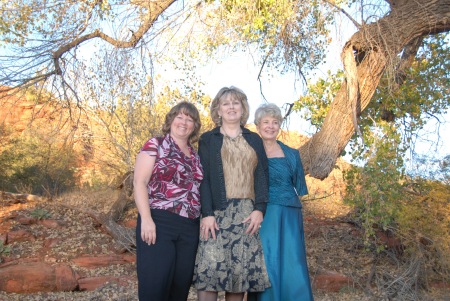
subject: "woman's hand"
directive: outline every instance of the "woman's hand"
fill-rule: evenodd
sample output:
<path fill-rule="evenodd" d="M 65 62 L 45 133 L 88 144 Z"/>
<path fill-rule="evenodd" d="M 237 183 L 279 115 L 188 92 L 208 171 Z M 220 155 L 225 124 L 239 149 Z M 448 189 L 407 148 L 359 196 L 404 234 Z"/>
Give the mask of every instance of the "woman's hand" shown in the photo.
<path fill-rule="evenodd" d="M 153 219 L 145 219 L 141 220 L 141 239 L 149 245 L 155 244 L 156 242 L 156 226 L 153 220 Z"/>
<path fill-rule="evenodd" d="M 252 235 L 256 233 L 259 229 L 263 220 L 263 214 L 262 212 L 258 210 L 254 210 L 243 222 L 244 223 L 249 223 L 249 225 L 245 233 L 248 234 Z"/>
<path fill-rule="evenodd" d="M 219 230 L 219 228 L 218 224 L 217 224 L 214 216 L 209 216 L 201 219 L 200 228 L 200 237 L 203 239 L 208 240 L 209 238 L 209 232 L 211 232 L 212 239 L 216 239 L 216 230 Z"/>

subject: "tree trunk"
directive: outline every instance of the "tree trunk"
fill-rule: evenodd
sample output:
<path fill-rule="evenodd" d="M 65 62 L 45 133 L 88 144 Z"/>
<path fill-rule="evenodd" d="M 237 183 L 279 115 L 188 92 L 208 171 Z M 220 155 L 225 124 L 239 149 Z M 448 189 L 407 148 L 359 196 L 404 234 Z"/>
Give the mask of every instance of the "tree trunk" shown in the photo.
<path fill-rule="evenodd" d="M 346 79 L 334 99 L 321 129 L 303 145 L 299 149 L 306 174 L 321 179 L 326 178 L 334 167 L 337 159 L 357 129 L 356 122 L 361 113 L 368 105 L 386 68 L 394 66 L 404 48 L 418 38 L 437 33 L 450 31 L 450 0 L 416 0 L 414 1 L 391 1 L 391 12 L 376 23 L 365 25 L 349 39 L 342 51 L 342 58 L 346 75 Z"/>
<path fill-rule="evenodd" d="M 128 204 L 134 200 L 133 191 L 133 172 L 127 172 L 122 178 L 120 184 L 116 187 L 120 189 L 120 194 L 111 207 L 107 215 L 114 221 L 118 221 L 122 216 Z"/>

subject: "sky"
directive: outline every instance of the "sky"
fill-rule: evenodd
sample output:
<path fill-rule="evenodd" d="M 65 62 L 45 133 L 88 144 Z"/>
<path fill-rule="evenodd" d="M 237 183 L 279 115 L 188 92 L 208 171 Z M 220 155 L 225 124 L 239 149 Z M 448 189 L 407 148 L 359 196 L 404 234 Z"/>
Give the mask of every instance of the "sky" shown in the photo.
<path fill-rule="evenodd" d="M 235 52 L 219 63 L 216 60 L 212 59 L 209 64 L 200 69 L 201 79 L 205 80 L 205 85 L 204 92 L 213 98 L 222 87 L 236 86 L 245 92 L 248 98 L 251 112 L 250 113 L 249 123 L 253 123 L 254 119 L 254 113 L 260 104 L 267 102 L 278 104 L 284 114 L 285 110 L 284 105 L 298 100 L 306 91 L 305 82 L 292 72 L 284 75 L 268 76 L 264 69 L 260 81 L 257 79 L 260 72 L 260 63 L 256 61 L 250 52 Z M 332 42 L 328 47 L 328 54 L 324 63 L 318 66 L 308 78 L 308 84 L 313 83 L 317 79 L 321 77 L 326 79 L 328 70 L 332 72 L 342 68 L 340 56 L 342 48 L 347 41 L 356 30 L 353 24 L 345 17 L 338 14 L 336 17 L 336 22 L 330 30 L 332 38 Z M 294 130 L 306 135 L 311 136 L 317 130 L 310 123 L 303 119 L 299 112 L 293 112 L 287 124 L 283 125 L 284 129 Z"/>
<path fill-rule="evenodd" d="M 206 66 L 198 68 L 200 78 L 205 84 L 203 92 L 213 98 L 222 87 L 236 86 L 244 91 L 248 98 L 251 109 L 249 123 L 253 123 L 255 111 L 259 105 L 267 101 L 277 104 L 284 111 L 283 105 L 298 100 L 305 92 L 305 84 L 293 73 L 268 77 L 266 72 L 262 72 L 262 82 L 258 82 L 258 77 L 260 65 L 255 61 L 250 53 L 233 52 L 228 58 L 223 58 L 220 63 L 213 59 Z M 352 23 L 345 17 L 338 17 L 335 27 L 331 29 L 333 41 L 328 50 L 328 54 L 324 63 L 315 70 L 315 75 L 308 81 L 309 85 L 321 76 L 325 78 L 328 70 L 333 72 L 342 67 L 340 56 L 344 44 L 356 30 Z M 441 136 L 439 140 L 440 144 L 432 147 L 428 141 L 420 141 L 416 151 L 426 154 L 437 153 L 444 155 L 449 153 L 450 141 L 444 138 L 445 133 L 450 132 L 450 125 L 441 125 Z M 315 129 L 298 113 L 293 113 L 285 129 L 297 131 L 308 136 L 314 135 Z M 438 141 L 437 135 L 433 134 L 436 124 L 430 124 L 424 129 L 424 133 L 431 133 L 423 137 L 430 141 Z M 169 79 L 174 77 L 170 70 L 168 74 L 161 74 L 163 78 Z M 448 113 L 443 116 L 446 121 L 450 121 L 450 114 Z"/>
<path fill-rule="evenodd" d="M 247 96 L 251 110 L 249 123 L 253 123 L 254 117 L 254 113 L 259 105 L 266 102 L 276 103 L 283 110 L 283 105 L 287 103 L 291 103 L 298 99 L 304 92 L 301 82 L 295 79 L 295 75 L 291 73 L 286 75 L 280 75 L 270 78 L 263 74 L 261 82 L 261 86 L 258 80 L 259 66 L 248 57 L 235 55 L 229 58 L 221 64 L 213 63 L 203 69 L 205 75 L 203 77 L 208 79 L 205 88 L 205 92 L 213 98 L 222 87 L 234 86 L 243 90 Z M 295 122 L 291 122 L 290 127 L 300 131 L 300 121 L 297 117 Z M 299 117 L 298 112 L 294 116 Z"/>
<path fill-rule="evenodd" d="M 249 120 L 249 124 L 254 122 L 254 113 L 258 106 L 266 101 L 277 104 L 283 110 L 284 103 L 291 103 L 296 100 L 304 94 L 304 85 L 296 79 L 294 74 L 281 75 L 270 78 L 263 76 L 262 85 L 264 97 L 261 95 L 260 84 L 257 78 L 259 71 L 259 65 L 252 60 L 250 55 L 244 53 L 240 54 L 235 54 L 225 60 L 221 63 L 212 62 L 201 70 L 201 75 L 202 79 L 206 79 L 205 84 L 204 92 L 213 98 L 222 87 L 229 86 L 235 86 L 243 90 L 248 97 L 251 111 Z M 418 139 L 414 151 L 422 155 L 443 157 L 449 154 L 450 146 L 450 140 L 445 138 L 446 133 L 450 132 L 450 113 L 443 115 L 445 123 L 440 125 L 440 138 L 436 133 L 437 123 L 432 121 L 423 129 L 421 139 Z M 335 63 L 320 66 L 316 76 L 326 76 L 327 70 L 335 70 L 338 68 L 342 68 L 340 60 L 340 51 L 346 40 L 340 40 L 333 45 L 327 60 Z M 294 130 L 308 136 L 314 135 L 315 129 L 307 121 L 303 119 L 299 113 L 293 113 L 288 123 L 283 129 Z M 409 169 L 415 169 L 414 162 L 410 161 Z M 345 157 L 346 161 L 350 161 L 350 157 Z"/>

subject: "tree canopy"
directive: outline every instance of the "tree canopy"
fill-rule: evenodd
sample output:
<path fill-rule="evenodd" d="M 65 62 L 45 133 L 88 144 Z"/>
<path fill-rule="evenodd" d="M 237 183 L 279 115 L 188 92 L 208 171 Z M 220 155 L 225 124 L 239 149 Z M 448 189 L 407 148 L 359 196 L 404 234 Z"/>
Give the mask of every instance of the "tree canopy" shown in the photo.
<path fill-rule="evenodd" d="M 56 127 L 60 132 L 49 138 L 47 123 L 37 123 L 9 145 L 9 129 L 0 121 L 0 140 L 1 188 L 10 189 L 12 183 L 24 186 L 33 183 L 39 186 L 28 188 L 38 192 L 53 189 L 58 193 L 83 177 L 76 167 L 80 159 L 100 164 L 106 178 L 131 171 L 136 151 L 148 137 L 158 134 L 163 116 L 169 107 L 181 100 L 190 100 L 200 109 L 204 131 L 213 126 L 206 113 L 212 97 L 202 92 L 203 80 L 196 72 L 196 68 L 212 60 L 220 60 L 238 51 L 250 50 L 261 74 L 278 75 L 293 71 L 306 87 L 291 104 L 290 109 L 301 111 L 317 130 L 311 136 L 300 140 L 299 149 L 306 174 L 318 179 L 326 179 L 349 144 L 353 157 L 364 160 L 365 164 L 345 170 L 347 200 L 358 214 L 354 219 L 364 230 L 365 246 L 379 255 L 384 246 L 373 242 L 377 232 L 389 230 L 401 235 L 411 263 L 402 275 L 386 281 L 384 272 L 378 288 L 384 299 L 414 294 L 420 278 L 427 278 L 428 273 L 436 273 L 447 280 L 450 265 L 448 239 L 449 155 L 438 161 L 423 160 L 431 176 L 425 178 L 404 172 L 408 151 L 431 120 L 439 121 L 450 105 L 450 63 L 448 47 L 450 24 L 450 0 L 313 0 L 309 1 L 273 0 L 28 0 L 4 1 L 0 5 L 0 100 L 13 107 L 22 98 L 39 104 L 41 110 L 48 102 L 75 122 L 73 126 L 63 122 Z M 323 78 L 314 78 L 315 70 L 328 59 L 341 60 L 341 68 Z M 117 220 L 133 191 L 124 189 L 109 213 L 109 221 Z M 352 32 L 339 53 L 330 53 L 328 48 L 336 33 Z M 167 82 L 161 81 L 154 69 L 163 67 L 182 72 L 182 78 Z M 74 139 L 57 139 L 66 132 L 72 132 Z M 133 245 L 132 233 L 127 234 L 124 245 Z M 430 170 L 437 170 L 441 176 L 433 178 Z M 102 126 L 94 132 L 89 129 L 93 124 Z M 398 278 L 407 278 L 408 283 L 399 282 Z M 35 178 L 37 172 L 46 176 Z"/>
<path fill-rule="evenodd" d="M 343 71 L 340 83 L 318 132 L 299 148 L 306 172 L 314 177 L 323 179 L 330 173 L 336 160 L 359 128 L 360 119 L 365 118 L 362 113 L 371 105 L 389 113 L 393 108 L 406 105 L 406 101 L 396 97 L 384 98 L 381 105 L 373 96 L 384 74 L 386 90 L 393 91 L 405 82 L 407 71 L 414 64 L 420 64 L 421 49 L 425 38 L 435 36 L 438 42 L 443 39 L 439 34 L 450 30 L 450 0 L 328 1 L 223 0 L 189 1 L 119 1 L 22 0 L 1 2 L 0 30 L 2 53 L 0 57 L 0 84 L 9 88 L 39 86 L 58 98 L 81 104 L 103 102 L 103 92 L 119 87 L 125 76 L 132 76 L 135 66 L 140 72 L 139 80 L 132 80 L 135 87 L 133 96 L 147 90 L 147 102 L 152 100 L 153 65 L 172 49 L 182 49 L 181 60 L 201 61 L 212 57 L 220 51 L 233 51 L 250 47 L 256 49 L 261 70 L 273 70 L 281 73 L 294 70 L 308 83 L 310 72 L 324 60 L 332 26 L 339 27 L 335 17 L 342 15 L 357 29 L 344 46 L 341 53 Z M 108 60 L 107 65 L 100 66 L 106 57 L 116 57 L 115 53 L 127 56 L 127 60 Z M 419 109 L 423 113 L 433 109 L 429 105 Z M 425 72 L 433 71 L 433 66 L 424 64 Z M 96 72 L 102 69 L 91 68 L 96 65 L 100 68 L 107 68 L 108 72 Z M 87 92 L 88 82 L 90 91 L 97 91 L 96 95 Z M 114 98 L 112 104 L 116 103 L 120 98 Z"/>

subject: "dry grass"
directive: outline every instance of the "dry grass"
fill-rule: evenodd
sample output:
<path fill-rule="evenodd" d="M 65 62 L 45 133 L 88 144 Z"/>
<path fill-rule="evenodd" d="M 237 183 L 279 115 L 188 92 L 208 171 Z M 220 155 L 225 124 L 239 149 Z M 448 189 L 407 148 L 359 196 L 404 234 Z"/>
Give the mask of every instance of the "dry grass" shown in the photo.
<path fill-rule="evenodd" d="M 354 283 L 338 292 L 314 291 L 315 301 L 332 301 L 359 300 L 363 301 L 380 300 L 437 300 L 449 300 L 450 293 L 445 289 L 423 291 L 414 283 L 410 283 L 411 276 L 419 271 L 420 261 L 403 262 L 386 252 L 375 256 L 364 250 L 358 231 L 348 220 L 349 207 L 342 204 L 339 175 L 335 174 L 335 183 L 331 186 L 325 182 L 319 182 L 322 186 L 309 183 L 310 191 L 314 197 L 304 202 L 304 213 L 308 262 L 312 281 L 322 271 L 335 271 L 351 277 Z M 65 222 L 67 226 L 64 231 L 48 229 L 38 225 L 31 225 L 31 231 L 39 238 L 32 242 L 15 243 L 11 245 L 11 256 L 17 259 L 41 255 L 47 261 L 71 264 L 76 271 L 85 277 L 110 275 L 119 276 L 129 275 L 131 279 L 124 284 L 110 283 L 94 291 L 86 292 L 66 292 L 29 294 L 23 295 L 0 293 L 0 300 L 22 300 L 26 301 L 39 300 L 137 300 L 137 288 L 134 263 L 87 270 L 73 265 L 70 260 L 82 254 L 106 254 L 118 252 L 115 241 L 100 229 L 92 218 L 73 208 L 88 209 L 106 213 L 118 195 L 118 191 L 109 190 L 107 191 L 80 191 L 67 194 L 53 201 L 31 201 L 15 204 L 3 202 L 0 208 L 0 219 L 6 220 L 11 214 L 28 215 L 35 207 L 46 208 L 54 218 Z M 43 254 L 43 239 L 38 237 L 56 237 L 61 239 L 61 244 Z M 136 208 L 131 204 L 123 216 L 123 221 L 136 219 Z M 25 226 L 12 223 L 12 228 L 17 229 Z M 189 300 L 196 300 L 196 294 L 192 291 Z M 326 198 L 326 192 L 334 192 Z M 224 300 L 222 294 L 219 300 Z M 419 288 L 415 292 L 412 288 Z"/>

